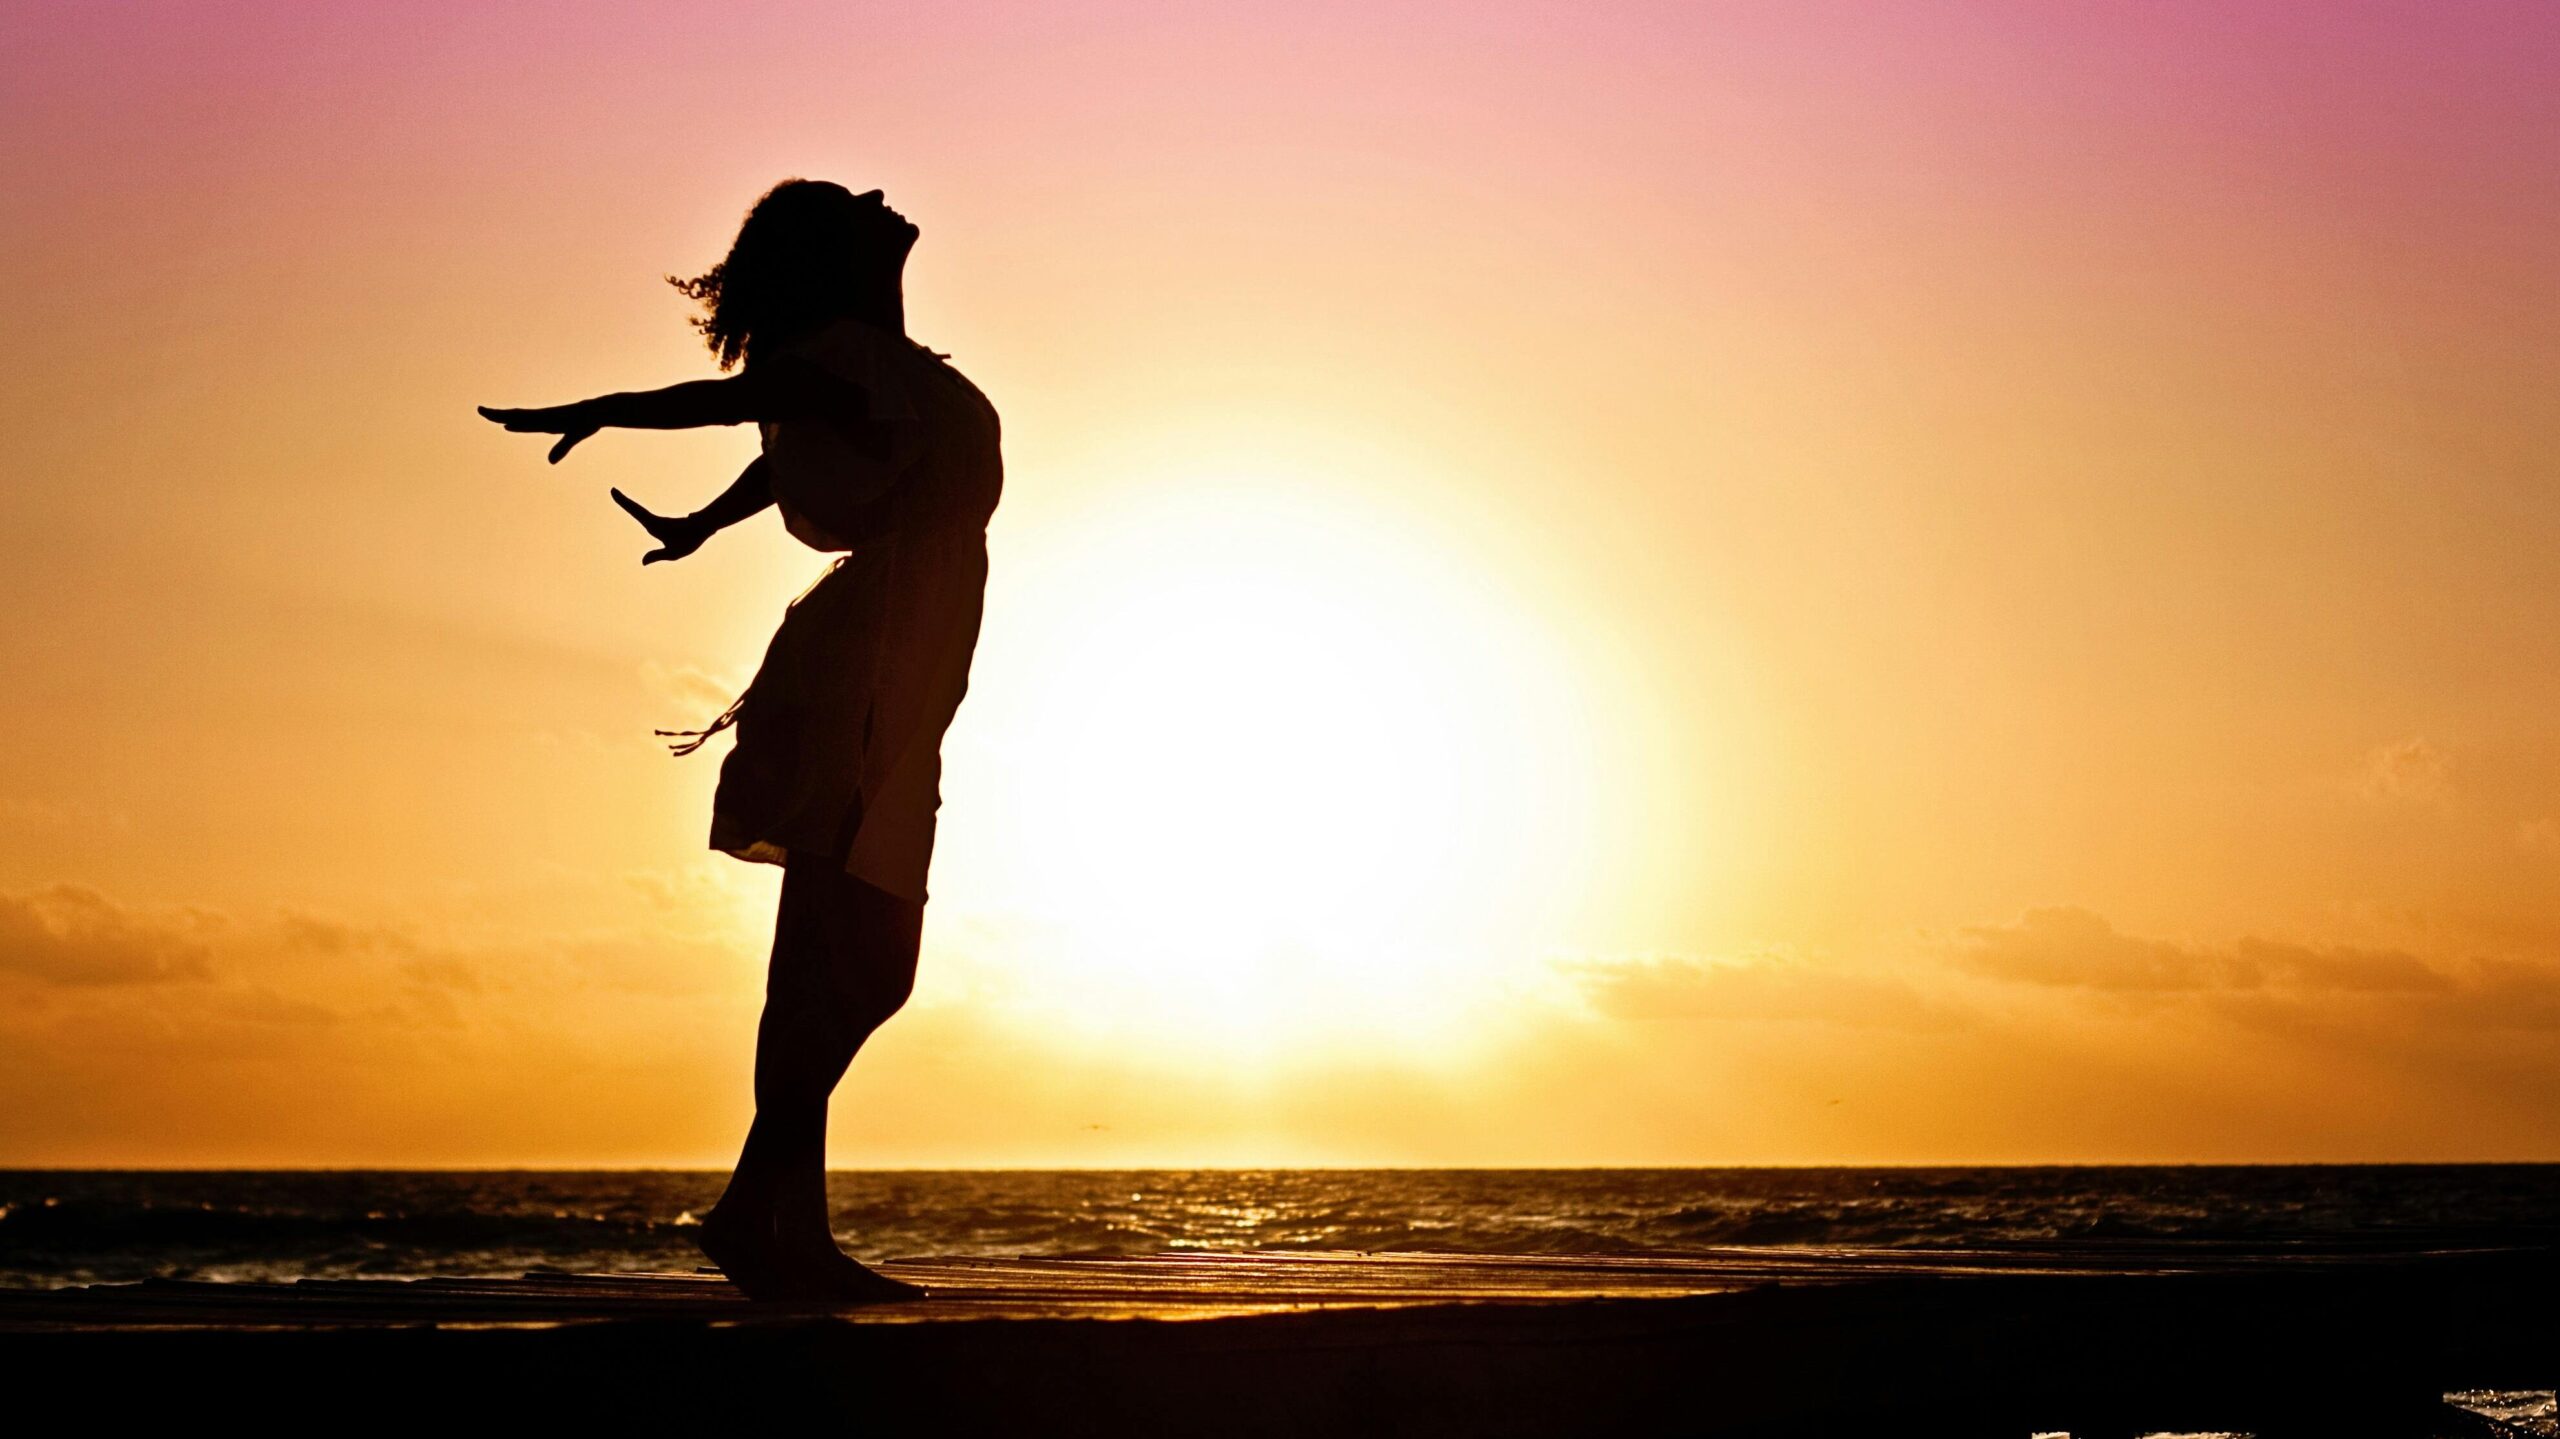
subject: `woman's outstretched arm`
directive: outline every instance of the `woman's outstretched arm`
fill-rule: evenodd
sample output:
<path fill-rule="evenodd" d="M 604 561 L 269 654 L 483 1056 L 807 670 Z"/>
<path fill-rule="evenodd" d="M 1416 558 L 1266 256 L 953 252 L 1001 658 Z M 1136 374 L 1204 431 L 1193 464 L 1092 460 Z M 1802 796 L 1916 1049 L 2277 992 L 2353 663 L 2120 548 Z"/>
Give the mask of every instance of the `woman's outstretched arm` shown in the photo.
<path fill-rule="evenodd" d="M 573 447 L 602 428 L 683 429 L 789 419 L 841 406 L 858 415 L 863 396 L 855 386 L 786 356 L 726 378 L 686 382 L 656 390 L 612 394 L 558 406 L 516 409 L 480 406 L 477 412 L 511 432 L 561 435 L 548 455 L 556 465 Z"/>
<path fill-rule="evenodd" d="M 643 564 L 683 558 L 701 547 L 715 533 L 755 515 L 774 503 L 766 460 L 760 455 L 726 489 L 703 508 L 685 516 L 661 516 L 647 509 L 614 488 L 611 497 L 659 543 L 659 548 L 643 556 Z"/>

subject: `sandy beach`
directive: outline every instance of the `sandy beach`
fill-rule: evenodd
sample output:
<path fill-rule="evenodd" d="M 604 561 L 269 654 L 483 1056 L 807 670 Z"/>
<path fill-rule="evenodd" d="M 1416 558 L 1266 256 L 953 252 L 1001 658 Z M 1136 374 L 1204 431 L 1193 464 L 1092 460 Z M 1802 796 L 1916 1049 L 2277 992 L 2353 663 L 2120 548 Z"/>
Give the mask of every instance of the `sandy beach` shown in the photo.
<path fill-rule="evenodd" d="M 885 1267 L 935 1294 L 923 1303 L 846 1310 L 747 1303 L 715 1275 L 533 1275 L 515 1279 L 346 1280 L 267 1285 L 167 1281 L 0 1294 L 0 1348 L 22 1375 L 153 1376 L 116 1403 L 176 1418 L 348 1404 L 464 1423 L 542 1415 L 566 1421 L 813 1415 L 939 1432 L 1810 1435 L 1858 1432 L 2123 1435 L 2169 1430 L 2391 1436 L 2522 1433 L 2445 1402 L 2448 1391 L 2548 1389 L 2560 1351 L 2560 1254 L 2548 1249 L 2430 1252 L 2337 1246 L 2324 1251 L 2074 1252 L 1731 1251 L 1674 1258 L 1261 1254 L 1094 1259 L 907 1261 Z"/>

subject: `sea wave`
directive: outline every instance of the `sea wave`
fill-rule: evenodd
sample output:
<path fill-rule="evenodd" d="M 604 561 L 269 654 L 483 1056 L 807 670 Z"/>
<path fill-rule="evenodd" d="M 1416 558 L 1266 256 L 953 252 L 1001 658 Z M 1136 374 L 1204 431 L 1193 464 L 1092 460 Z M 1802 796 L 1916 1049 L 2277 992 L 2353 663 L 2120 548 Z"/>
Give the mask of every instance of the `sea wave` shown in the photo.
<path fill-rule="evenodd" d="M 919 1255 L 1120 1255 L 1175 1250 L 1263 1249 L 1632 1255 L 1759 1247 L 1942 1247 L 2423 1243 L 2451 1247 L 2554 1239 L 2560 1208 L 2560 1165 L 2053 1169 L 1013 1171 L 838 1173 L 830 1176 L 831 1223 L 849 1248 L 869 1259 Z M 43 1286 L 161 1276 L 230 1278 L 509 1273 L 530 1269 L 684 1269 L 699 1263 L 689 1232 L 720 1193 L 721 1175 L 690 1172 L 132 1172 L 0 1171 L 0 1285 Z"/>

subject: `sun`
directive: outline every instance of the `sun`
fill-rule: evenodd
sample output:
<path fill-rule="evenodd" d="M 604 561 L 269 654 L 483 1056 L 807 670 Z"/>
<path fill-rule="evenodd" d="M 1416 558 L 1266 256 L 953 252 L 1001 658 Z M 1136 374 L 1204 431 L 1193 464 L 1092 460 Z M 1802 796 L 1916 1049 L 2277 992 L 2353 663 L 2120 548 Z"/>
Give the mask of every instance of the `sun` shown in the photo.
<path fill-rule="evenodd" d="M 1445 1042 L 1480 1007 L 1586 861 L 1594 768 L 1587 695 L 1560 635 L 1498 572 L 1425 522 L 1368 498 L 1294 477 L 1232 472 L 1143 490 L 1051 535 L 1010 596 L 1020 618 L 983 650 L 970 754 L 952 766 L 986 765 L 966 793 L 970 898 L 999 905 L 1021 931 L 1008 966 L 1070 1029 L 1252 1051 Z"/>

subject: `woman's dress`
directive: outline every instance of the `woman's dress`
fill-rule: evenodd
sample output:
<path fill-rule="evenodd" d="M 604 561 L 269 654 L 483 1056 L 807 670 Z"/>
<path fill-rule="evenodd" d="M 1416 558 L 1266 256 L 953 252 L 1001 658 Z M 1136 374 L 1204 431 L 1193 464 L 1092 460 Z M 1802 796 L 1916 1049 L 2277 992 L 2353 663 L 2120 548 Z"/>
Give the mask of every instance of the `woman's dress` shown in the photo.
<path fill-rule="evenodd" d="M 861 406 L 845 414 L 763 425 L 764 453 L 776 502 L 791 533 L 816 549 L 847 551 L 787 612 L 750 687 L 713 731 L 733 723 L 737 741 L 721 767 L 709 844 L 742 859 L 779 864 L 794 852 L 840 856 L 846 873 L 921 904 L 939 811 L 940 742 L 965 693 L 982 612 L 987 566 L 985 532 L 1002 484 L 998 416 L 981 392 L 938 356 L 887 330 L 845 319 L 787 349 L 858 390 Z"/>

